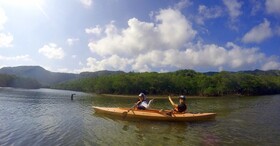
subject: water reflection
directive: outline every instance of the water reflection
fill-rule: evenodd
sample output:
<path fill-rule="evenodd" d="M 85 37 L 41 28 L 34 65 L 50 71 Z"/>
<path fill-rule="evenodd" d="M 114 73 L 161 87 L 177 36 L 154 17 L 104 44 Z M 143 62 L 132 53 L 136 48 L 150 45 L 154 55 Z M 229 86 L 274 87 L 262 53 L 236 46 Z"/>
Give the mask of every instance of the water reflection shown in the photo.
<path fill-rule="evenodd" d="M 125 133 L 130 133 L 131 141 L 135 141 L 140 145 L 142 141 L 146 145 L 149 138 L 150 143 L 162 145 L 170 144 L 171 145 L 178 144 L 189 145 L 190 143 L 194 145 L 222 145 L 226 144 L 230 145 L 235 144 L 248 145 L 257 144 L 253 141 L 264 144 L 270 143 L 271 145 L 278 143 L 272 138 L 279 137 L 275 135 L 280 132 L 274 129 L 279 129 L 280 125 L 276 125 L 280 120 L 278 115 L 280 114 L 280 108 L 279 104 L 280 98 L 279 96 L 268 96 L 266 97 L 237 97 L 225 98 L 195 99 L 187 99 L 188 106 L 188 110 L 192 112 L 214 112 L 218 113 L 217 120 L 204 123 L 178 123 L 160 122 L 138 121 L 122 121 L 124 120 L 110 117 L 112 121 L 121 125 L 119 130 L 123 131 Z M 163 108 L 167 109 L 171 107 L 166 99 L 158 99 L 152 104 L 153 108 Z M 116 107 L 120 105 L 125 107 L 129 107 L 131 103 L 123 99 L 111 105 Z M 264 135 L 265 132 L 268 136 L 264 139 L 260 139 L 260 135 Z M 98 103 L 102 105 L 102 99 L 99 99 Z M 268 134 L 270 130 L 274 135 Z M 108 117 L 105 118 L 101 116 L 100 118 L 109 119 Z M 106 106 L 108 101 L 104 101 Z M 120 104 L 118 102 L 123 102 L 125 104 Z M 266 128 L 270 126 L 269 130 Z"/>
<path fill-rule="evenodd" d="M 93 115 L 101 118 L 106 121 L 110 122 L 114 122 L 114 125 L 118 125 L 120 128 L 113 132 L 111 128 L 110 134 L 104 132 L 103 134 L 107 135 L 111 135 L 111 133 L 118 132 L 122 135 L 129 135 L 125 138 L 130 140 L 126 144 L 135 144 L 141 145 L 145 144 L 149 145 L 153 144 L 158 145 L 172 145 L 176 144 L 184 145 L 188 145 L 191 143 L 195 143 L 201 145 L 215 145 L 219 143 L 219 137 L 213 133 L 209 131 L 202 129 L 207 129 L 211 127 L 215 126 L 215 121 L 209 122 L 198 123 L 174 122 L 162 122 L 142 120 L 125 120 L 112 116 L 106 116 L 99 114 L 95 114 Z"/>

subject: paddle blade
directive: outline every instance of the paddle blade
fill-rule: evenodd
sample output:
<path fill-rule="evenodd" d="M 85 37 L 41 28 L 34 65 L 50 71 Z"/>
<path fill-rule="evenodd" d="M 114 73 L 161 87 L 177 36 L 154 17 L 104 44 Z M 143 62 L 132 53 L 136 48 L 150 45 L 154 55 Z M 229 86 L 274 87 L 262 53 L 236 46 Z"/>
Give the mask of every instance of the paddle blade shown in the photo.
<path fill-rule="evenodd" d="M 126 111 L 122 113 L 122 116 L 124 120 L 127 116 L 128 112 Z"/>

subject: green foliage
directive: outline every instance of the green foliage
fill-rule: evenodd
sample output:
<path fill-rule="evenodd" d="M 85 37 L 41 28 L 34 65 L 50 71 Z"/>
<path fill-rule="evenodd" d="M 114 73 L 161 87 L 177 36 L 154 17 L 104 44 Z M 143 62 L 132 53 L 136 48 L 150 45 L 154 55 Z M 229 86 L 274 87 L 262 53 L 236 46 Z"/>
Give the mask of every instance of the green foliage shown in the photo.
<path fill-rule="evenodd" d="M 0 87 L 6 87 L 12 82 L 13 78 L 12 76 L 4 74 L 0 74 Z"/>
<path fill-rule="evenodd" d="M 253 95 L 276 94 L 280 94 L 280 76 L 277 74 L 266 74 L 263 72 L 260 74 L 255 74 L 243 72 L 233 73 L 225 71 L 208 75 L 196 72 L 192 70 L 178 70 L 180 71 L 165 73 L 158 73 L 154 72 L 148 73 L 135 73 L 131 72 L 129 73 L 105 76 L 86 78 L 72 81 L 56 85 L 52 88 L 73 90 L 98 93 L 105 94 L 136 94 L 144 91 L 150 94 L 181 94 L 190 95 L 213 96 L 219 96 L 236 94 L 245 95 Z"/>
<path fill-rule="evenodd" d="M 33 79 L 25 78 L 9 75 L 4 74 L 0 74 L 0 87 L 9 87 L 20 88 L 33 89 L 40 88 L 41 86 L 37 81 Z"/>

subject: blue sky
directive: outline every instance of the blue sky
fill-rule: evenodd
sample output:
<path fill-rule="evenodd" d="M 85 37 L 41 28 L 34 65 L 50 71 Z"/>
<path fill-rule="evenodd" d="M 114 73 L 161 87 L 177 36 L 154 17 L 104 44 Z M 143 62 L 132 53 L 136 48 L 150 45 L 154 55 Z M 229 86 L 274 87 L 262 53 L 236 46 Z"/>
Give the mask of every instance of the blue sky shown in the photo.
<path fill-rule="evenodd" d="M 213 1 L 205 0 L 80 0 L 21 0 L 0 0 L 0 67 L 27 65 L 38 65 L 52 71 L 61 72 L 72 72 L 77 73 L 85 71 L 112 70 L 134 71 L 138 72 L 151 71 L 163 72 L 184 69 L 192 69 L 203 72 L 208 71 L 220 71 L 224 70 L 231 71 L 263 69 L 261 70 L 280 69 L 280 0 L 217 0 Z"/>

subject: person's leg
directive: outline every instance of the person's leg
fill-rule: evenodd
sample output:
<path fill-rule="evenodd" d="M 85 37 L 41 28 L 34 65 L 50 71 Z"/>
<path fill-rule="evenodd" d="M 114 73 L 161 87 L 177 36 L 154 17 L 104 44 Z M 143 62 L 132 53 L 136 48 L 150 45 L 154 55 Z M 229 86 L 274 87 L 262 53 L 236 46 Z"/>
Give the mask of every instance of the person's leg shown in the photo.
<path fill-rule="evenodd" d="M 145 110 L 146 108 L 145 107 L 140 105 L 140 106 L 137 107 L 138 110 Z"/>

